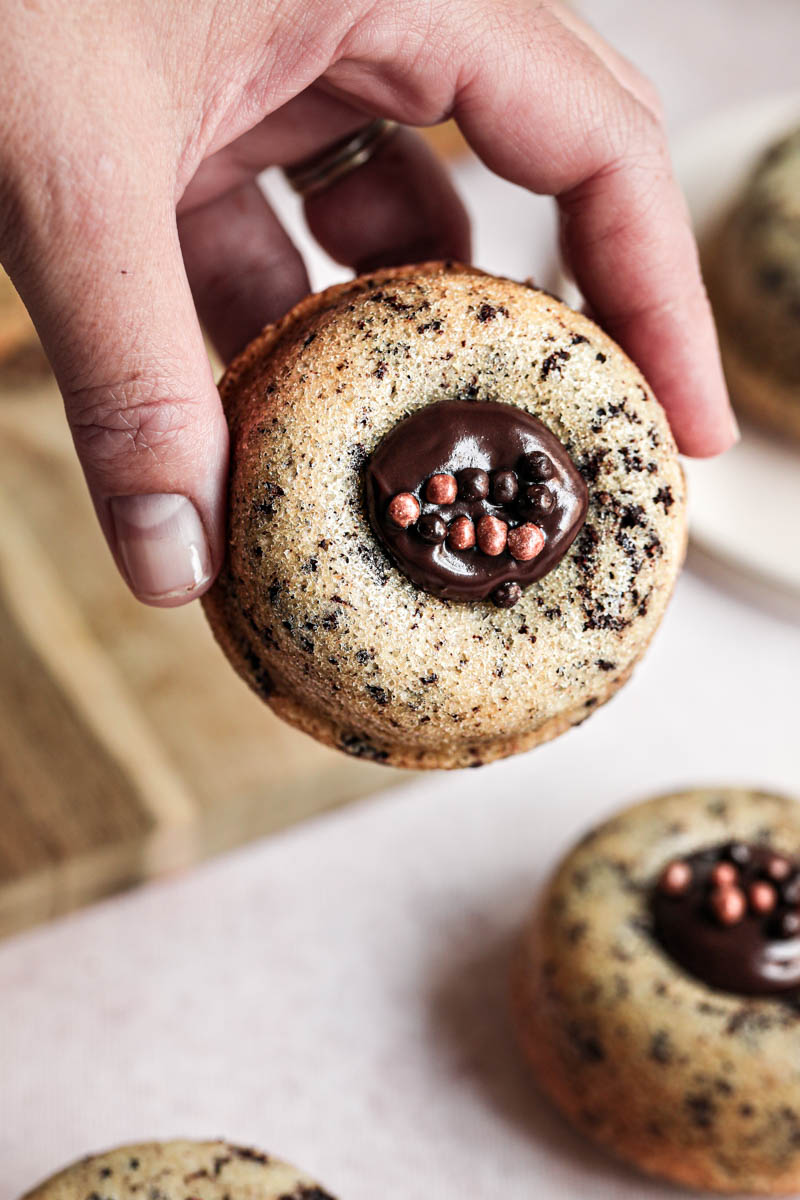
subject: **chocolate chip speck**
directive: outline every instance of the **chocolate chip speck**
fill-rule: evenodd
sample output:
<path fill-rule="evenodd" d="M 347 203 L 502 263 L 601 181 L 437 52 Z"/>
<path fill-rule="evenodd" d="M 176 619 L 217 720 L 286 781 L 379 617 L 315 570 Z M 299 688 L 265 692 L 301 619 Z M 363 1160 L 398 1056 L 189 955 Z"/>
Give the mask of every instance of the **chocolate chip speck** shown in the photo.
<path fill-rule="evenodd" d="M 365 736 L 356 734 L 342 736 L 339 745 L 344 752 L 354 757 L 363 758 L 378 762 L 384 762 L 388 757 L 388 753 L 375 747 Z"/>
<path fill-rule="evenodd" d="M 248 1147 L 243 1147 L 235 1145 L 228 1145 L 228 1149 L 233 1156 L 242 1160 L 254 1162 L 264 1165 L 268 1165 L 270 1160 L 268 1156 L 262 1152 Z"/>
<path fill-rule="evenodd" d="M 360 443 L 355 443 L 348 448 L 348 454 L 352 468 L 357 474 L 361 470 L 368 457 L 365 447 Z"/>
<path fill-rule="evenodd" d="M 650 1058 L 659 1064 L 666 1065 L 672 1061 L 673 1055 L 673 1049 L 670 1036 L 667 1030 L 658 1030 L 651 1038 L 649 1054 Z"/>
<path fill-rule="evenodd" d="M 716 1115 L 716 1107 L 712 1097 L 706 1093 L 698 1093 L 696 1094 L 688 1094 L 685 1099 L 685 1106 L 689 1113 L 692 1123 L 699 1128 L 708 1129 L 713 1125 Z"/>
<path fill-rule="evenodd" d="M 543 361 L 540 372 L 540 379 L 545 380 L 554 370 L 561 371 L 563 362 L 568 360 L 570 356 L 569 352 L 563 349 L 556 351 L 550 355 Z"/>
<path fill-rule="evenodd" d="M 481 323 L 485 323 L 493 319 L 497 316 L 498 312 L 507 317 L 509 314 L 507 308 L 503 307 L 495 307 L 488 303 L 484 302 L 481 306 L 476 315 L 476 319 Z"/>
<path fill-rule="evenodd" d="M 317 1187 L 313 1187 L 301 1186 L 301 1188 L 290 1195 L 285 1195 L 279 1198 L 279 1200 L 335 1200 L 330 1194 Z"/>

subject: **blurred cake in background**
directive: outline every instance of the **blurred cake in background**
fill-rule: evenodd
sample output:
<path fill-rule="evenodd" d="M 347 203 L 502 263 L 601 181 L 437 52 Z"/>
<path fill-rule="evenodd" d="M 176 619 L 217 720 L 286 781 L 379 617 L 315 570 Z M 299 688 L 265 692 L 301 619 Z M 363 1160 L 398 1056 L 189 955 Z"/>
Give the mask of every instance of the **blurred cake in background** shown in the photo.
<path fill-rule="evenodd" d="M 734 405 L 740 413 L 773 430 L 800 439 L 800 125 L 769 148 L 757 162 L 732 206 L 703 247 L 705 276 L 717 323 L 725 370 Z"/>

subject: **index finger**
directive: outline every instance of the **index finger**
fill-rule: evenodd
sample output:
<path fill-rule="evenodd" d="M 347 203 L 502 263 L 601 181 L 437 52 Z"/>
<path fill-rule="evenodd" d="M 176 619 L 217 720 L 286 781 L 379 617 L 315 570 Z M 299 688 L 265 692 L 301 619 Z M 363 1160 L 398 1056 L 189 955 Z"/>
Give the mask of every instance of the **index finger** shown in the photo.
<path fill-rule="evenodd" d="M 536 191 L 555 194 L 561 211 L 563 249 L 577 281 L 597 319 L 641 367 L 668 414 L 680 449 L 689 455 L 706 456 L 724 451 L 736 440 L 737 432 L 724 381 L 713 320 L 700 273 L 697 251 L 684 200 L 672 173 L 665 135 L 660 125 L 579 39 L 554 22 L 549 34 L 564 51 L 545 60 L 534 54 L 503 58 L 502 72 L 497 54 L 484 56 L 456 108 L 463 128 L 477 150 L 495 171 Z M 521 10 L 519 36 L 534 37 L 533 16 L 530 9 Z M 507 26 L 499 40 L 507 51 L 515 34 Z M 495 131 L 505 125 L 503 138 Z"/>
<path fill-rule="evenodd" d="M 379 83 L 373 70 L 360 77 L 347 68 L 347 87 L 403 120 L 425 122 L 452 113 L 476 152 L 494 172 L 534 192 L 555 195 L 561 211 L 563 247 L 576 278 L 596 318 L 639 364 L 668 414 L 679 446 L 687 455 L 706 456 L 724 451 L 736 440 L 737 430 L 724 383 L 713 321 L 699 270 L 697 251 L 683 198 L 673 176 L 664 131 L 650 110 L 638 101 L 583 40 L 564 26 L 551 8 L 518 0 L 441 6 L 437 24 L 425 26 L 423 41 L 405 35 L 381 65 L 383 78 Z"/>

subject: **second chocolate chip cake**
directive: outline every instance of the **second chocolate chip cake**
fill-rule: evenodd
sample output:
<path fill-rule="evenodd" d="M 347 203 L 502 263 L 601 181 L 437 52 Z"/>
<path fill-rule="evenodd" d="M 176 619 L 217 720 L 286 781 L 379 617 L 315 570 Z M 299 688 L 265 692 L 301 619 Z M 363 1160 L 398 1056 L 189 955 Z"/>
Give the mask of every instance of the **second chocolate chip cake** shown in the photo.
<path fill-rule="evenodd" d="M 377 272 L 310 297 L 253 342 L 227 372 L 220 387 L 232 433 L 228 557 L 218 582 L 203 602 L 215 633 L 236 668 L 281 716 L 334 747 L 375 761 L 413 767 L 474 766 L 535 745 L 582 721 L 625 681 L 660 621 L 682 560 L 685 538 L 684 481 L 665 415 L 636 367 L 594 323 L 537 289 L 447 263 Z"/>
<path fill-rule="evenodd" d="M 626 809 L 587 834 L 558 866 L 523 937 L 512 980 L 513 1007 L 522 1045 L 544 1091 L 584 1135 L 640 1168 L 687 1186 L 731 1193 L 797 1194 L 800 1181 L 800 804 L 789 798 L 747 789 L 715 788 L 666 795 Z"/>

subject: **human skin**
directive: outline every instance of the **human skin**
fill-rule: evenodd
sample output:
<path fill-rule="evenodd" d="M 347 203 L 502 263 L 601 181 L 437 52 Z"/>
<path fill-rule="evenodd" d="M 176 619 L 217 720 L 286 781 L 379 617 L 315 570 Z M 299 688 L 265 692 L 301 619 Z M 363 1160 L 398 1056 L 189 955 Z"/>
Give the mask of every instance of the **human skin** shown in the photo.
<path fill-rule="evenodd" d="M 4 31 L 0 46 L 0 259 L 23 297 L 55 371 L 95 508 L 115 559 L 137 597 L 168 607 L 194 599 L 209 587 L 223 559 L 227 429 L 201 336 L 201 320 L 226 360 L 309 290 L 304 263 L 254 180 L 263 167 L 299 162 L 380 115 L 411 125 L 429 125 L 454 116 L 474 151 L 498 174 L 559 203 L 562 249 L 594 315 L 641 367 L 667 411 L 681 450 L 690 455 L 714 455 L 737 438 L 685 206 L 672 175 L 657 99 L 649 82 L 573 14 L 556 4 L 519 0 L 179 0 L 0 0 Z M 469 220 L 442 168 L 417 135 L 405 129 L 387 142 L 369 163 L 306 201 L 306 218 L 316 239 L 337 261 L 360 270 L 406 261 L 469 256 Z"/>

